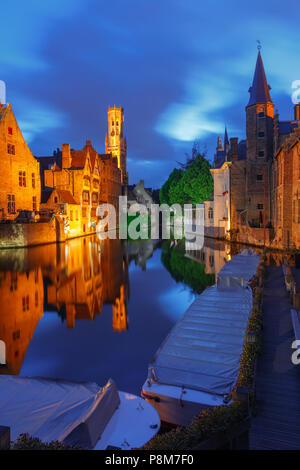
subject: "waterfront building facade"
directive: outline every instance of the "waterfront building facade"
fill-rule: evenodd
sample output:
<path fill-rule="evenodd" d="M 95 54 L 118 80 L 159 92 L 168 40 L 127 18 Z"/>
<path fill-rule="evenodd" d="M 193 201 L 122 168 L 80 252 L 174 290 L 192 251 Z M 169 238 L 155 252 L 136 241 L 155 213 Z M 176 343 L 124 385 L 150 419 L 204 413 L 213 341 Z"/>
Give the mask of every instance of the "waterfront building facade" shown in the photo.
<path fill-rule="evenodd" d="M 39 164 L 30 150 L 22 134 L 11 106 L 8 102 L 7 105 L 0 105 L 0 172 L 1 176 L 0 193 L 0 220 L 14 220 L 21 211 L 31 211 L 33 215 L 39 211 L 41 191 Z"/>
<path fill-rule="evenodd" d="M 218 230 L 222 217 L 225 223 L 223 238 L 220 233 L 216 237 L 229 239 L 235 241 L 283 249 L 300 249 L 299 157 L 300 117 L 300 104 L 296 105 L 294 111 L 294 119 L 290 121 L 280 121 L 278 113 L 274 113 L 274 103 L 272 102 L 260 51 L 259 50 L 252 85 L 249 90 L 250 96 L 246 109 L 246 139 L 239 142 L 237 138 L 231 138 L 229 144 L 226 130 L 223 144 L 219 137 L 214 161 L 214 167 L 211 171 L 214 179 L 214 199 L 213 203 L 214 219 L 214 226 Z M 211 223 L 207 220 L 207 232 L 209 232 Z"/>

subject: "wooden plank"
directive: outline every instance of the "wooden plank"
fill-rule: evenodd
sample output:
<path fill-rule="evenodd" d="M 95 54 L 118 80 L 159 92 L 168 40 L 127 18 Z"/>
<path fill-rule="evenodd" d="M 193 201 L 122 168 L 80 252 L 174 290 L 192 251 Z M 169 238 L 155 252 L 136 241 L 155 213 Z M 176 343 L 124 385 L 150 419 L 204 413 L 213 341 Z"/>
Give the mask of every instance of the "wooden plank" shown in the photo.
<path fill-rule="evenodd" d="M 258 409 L 257 416 L 253 418 L 250 431 L 250 449 L 300 449 L 300 366 L 293 365 L 291 359 L 292 350 L 291 346 L 294 339 L 294 334 L 290 310 L 290 299 L 285 287 L 283 273 L 281 267 L 272 266 L 267 268 L 263 302 L 263 342 L 262 353 L 258 360 L 256 380 L 256 393 Z"/>

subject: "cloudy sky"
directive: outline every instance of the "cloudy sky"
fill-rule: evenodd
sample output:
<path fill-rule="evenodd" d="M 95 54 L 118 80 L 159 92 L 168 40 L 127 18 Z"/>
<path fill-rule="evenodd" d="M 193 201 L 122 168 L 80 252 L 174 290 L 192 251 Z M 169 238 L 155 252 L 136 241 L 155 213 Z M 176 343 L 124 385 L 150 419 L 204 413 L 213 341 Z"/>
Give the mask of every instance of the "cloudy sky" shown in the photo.
<path fill-rule="evenodd" d="M 223 134 L 225 122 L 230 136 L 244 137 L 245 111 L 257 56 L 256 39 L 262 42 L 262 54 L 268 81 L 272 88 L 271 96 L 283 119 L 290 119 L 292 111 L 291 85 L 294 80 L 300 80 L 299 1 L 291 0 L 286 4 L 281 0 L 263 1 L 209 0 L 205 2 L 197 0 L 45 0 L 15 0 L 12 4 L 1 1 L 0 80 L 5 80 L 7 88 L 7 101 L 11 103 L 24 135 L 35 155 L 49 155 L 64 142 L 70 142 L 73 148 L 82 148 L 86 139 L 91 139 L 98 152 L 103 153 L 106 128 L 106 107 L 115 104 L 124 106 L 128 149 L 128 167 L 131 184 L 143 178 L 148 186 L 159 187 L 179 161 L 185 161 L 185 152 L 189 153 L 196 138 L 212 160 L 218 134 Z"/>

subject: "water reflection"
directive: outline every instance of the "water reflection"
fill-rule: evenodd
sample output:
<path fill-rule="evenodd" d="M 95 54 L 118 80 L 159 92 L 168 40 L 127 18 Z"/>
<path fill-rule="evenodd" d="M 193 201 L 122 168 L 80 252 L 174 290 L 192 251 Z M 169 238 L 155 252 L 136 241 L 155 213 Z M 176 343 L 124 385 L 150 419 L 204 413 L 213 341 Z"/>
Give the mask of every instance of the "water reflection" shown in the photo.
<path fill-rule="evenodd" d="M 102 383 L 111 376 L 116 380 L 119 388 L 138 394 L 145 377 L 149 361 L 165 337 L 199 292 L 212 283 L 216 274 L 235 252 L 241 250 L 240 246 L 235 248 L 223 243 L 208 239 L 200 251 L 186 251 L 182 243 L 164 242 L 148 240 L 132 242 L 116 240 L 100 240 L 95 236 L 73 239 L 65 244 L 13 250 L 0 250 L 0 373 L 57 377 L 73 380 L 91 380 Z M 279 262 L 275 254 L 271 262 Z"/>
<path fill-rule="evenodd" d="M 0 339 L 4 343 L 0 361 L 1 364 L 0 373 L 18 375 L 20 370 L 28 347 L 36 327 L 43 314 L 43 281 L 41 268 L 39 267 L 34 269 L 23 272 L 15 272 L 5 271 L 0 273 L 0 296 L 1 302 L 0 325 Z"/>
<path fill-rule="evenodd" d="M 55 244 L 27 249 L 7 250 L 0 251 L 0 296 L 1 300 L 0 327 L 0 373 L 19 375 L 25 355 L 36 328 L 43 314 L 57 313 L 66 328 L 74 330 L 77 320 L 94 320 L 96 316 L 101 314 L 104 305 L 111 305 L 112 327 L 113 331 L 122 332 L 127 330 L 129 325 L 127 306 L 129 295 L 129 284 L 128 265 L 133 261 L 145 271 L 147 259 L 151 257 L 158 242 L 150 241 L 129 244 L 118 240 L 100 240 L 95 236 L 79 238 L 62 245 Z"/>
<path fill-rule="evenodd" d="M 63 321 L 66 320 L 67 328 L 74 328 L 76 320 L 94 320 L 95 316 L 101 314 L 104 303 L 112 304 L 112 321 L 113 329 L 119 331 L 126 330 L 128 325 L 127 310 L 127 300 L 129 292 L 128 266 L 125 245 L 119 240 L 102 240 L 85 238 L 74 240 L 68 244 L 60 255 L 60 262 L 43 268 L 45 291 L 45 311 L 51 311 L 56 310 Z"/>

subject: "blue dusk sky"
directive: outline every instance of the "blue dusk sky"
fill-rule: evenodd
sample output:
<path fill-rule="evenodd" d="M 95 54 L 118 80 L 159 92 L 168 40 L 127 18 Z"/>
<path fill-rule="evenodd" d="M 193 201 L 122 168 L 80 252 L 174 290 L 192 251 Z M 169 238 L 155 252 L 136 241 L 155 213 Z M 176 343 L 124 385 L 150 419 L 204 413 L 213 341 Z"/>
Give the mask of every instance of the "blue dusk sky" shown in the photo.
<path fill-rule="evenodd" d="M 128 148 L 128 168 L 131 184 L 143 178 L 147 186 L 160 187 L 178 161 L 185 161 L 185 153 L 190 153 L 194 139 L 200 139 L 201 148 L 207 150 L 207 157 L 212 160 L 218 135 L 223 136 L 225 123 L 230 137 L 244 138 L 245 132 L 245 106 L 248 100 L 257 54 L 256 39 L 262 42 L 262 56 L 268 81 L 272 88 L 271 96 L 282 119 L 290 119 L 292 114 L 291 85 L 294 80 L 300 80 L 299 0 L 291 0 L 287 3 L 276 0 L 259 1 L 211 0 L 204 2 L 197 0 L 50 0 L 17 0 L 12 3 L 1 1 L 0 78 L 7 83 L 7 101 L 11 103 L 24 136 L 35 155 L 51 155 L 55 148 L 68 141 L 72 148 L 82 148 L 86 139 L 90 139 L 99 153 L 105 153 L 104 143 L 107 124 L 106 109 L 108 105 L 123 105 L 125 112 L 125 126 Z"/>

